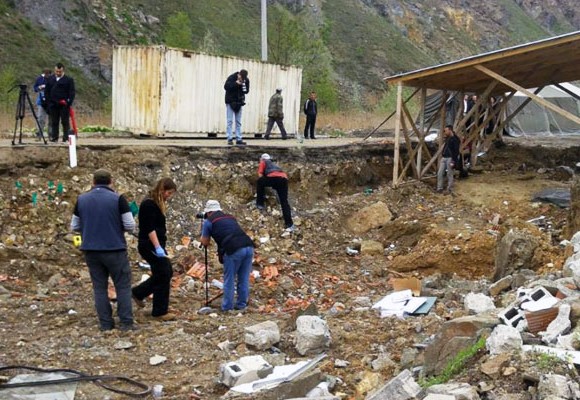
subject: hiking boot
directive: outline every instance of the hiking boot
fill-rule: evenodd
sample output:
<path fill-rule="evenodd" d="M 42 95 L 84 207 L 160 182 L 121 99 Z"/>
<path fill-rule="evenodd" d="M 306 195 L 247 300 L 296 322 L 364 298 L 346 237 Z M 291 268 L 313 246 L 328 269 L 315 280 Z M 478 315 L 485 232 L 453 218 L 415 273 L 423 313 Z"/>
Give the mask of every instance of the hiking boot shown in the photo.
<path fill-rule="evenodd" d="M 267 134 L 264 138 L 266 139 L 264 140 L 270 140 L 270 136 L 268 135 Z"/>
<path fill-rule="evenodd" d="M 232 140 L 228 140 L 227 143 L 229 145 L 233 145 L 234 144 Z"/>
<path fill-rule="evenodd" d="M 153 319 L 160 321 L 171 321 L 176 319 L 176 315 L 172 313 L 166 313 L 166 314 L 158 316 L 153 316 L 152 315 Z"/>
<path fill-rule="evenodd" d="M 261 211 L 265 211 L 265 206 L 261 205 L 256 205 L 256 208 Z"/>
<path fill-rule="evenodd" d="M 132 298 L 135 303 L 136 304 L 138 308 L 145 308 L 145 306 L 146 306 L 144 301 L 139 299 L 134 295 L 132 295 Z"/>
<path fill-rule="evenodd" d="M 246 145 L 246 142 L 245 142 L 241 140 L 237 140 L 236 143 L 236 145 L 240 146 L 245 145 Z"/>

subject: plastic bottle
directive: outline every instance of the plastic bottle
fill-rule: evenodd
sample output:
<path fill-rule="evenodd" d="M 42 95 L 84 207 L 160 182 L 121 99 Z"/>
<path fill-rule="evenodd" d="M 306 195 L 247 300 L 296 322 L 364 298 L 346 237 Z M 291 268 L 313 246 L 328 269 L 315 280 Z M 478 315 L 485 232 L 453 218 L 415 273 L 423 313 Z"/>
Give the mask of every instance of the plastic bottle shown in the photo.
<path fill-rule="evenodd" d="M 33 206 L 37 206 L 37 192 L 33 192 L 32 195 L 32 204 Z"/>
<path fill-rule="evenodd" d="M 63 185 L 60 181 L 57 186 L 57 194 L 62 194 L 64 190 Z"/>

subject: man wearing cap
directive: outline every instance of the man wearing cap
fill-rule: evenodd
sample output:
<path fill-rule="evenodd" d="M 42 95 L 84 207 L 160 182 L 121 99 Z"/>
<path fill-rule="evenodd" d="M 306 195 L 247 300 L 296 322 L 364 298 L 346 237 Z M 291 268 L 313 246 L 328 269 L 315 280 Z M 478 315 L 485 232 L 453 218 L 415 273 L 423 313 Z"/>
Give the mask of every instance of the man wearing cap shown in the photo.
<path fill-rule="evenodd" d="M 101 331 L 112 330 L 115 326 L 108 294 L 108 280 L 111 276 L 116 291 L 117 311 L 120 322 L 120 329 L 126 331 L 135 329 L 134 325 L 131 298 L 131 272 L 127 252 L 127 248 L 124 233 L 133 231 L 135 227 L 135 222 L 127 200 L 112 189 L 112 180 L 111 175 L 107 170 L 99 169 L 94 173 L 92 189 L 88 192 L 80 195 L 77 200 L 70 226 L 71 230 L 81 232 L 82 242 L 80 248 L 84 253 L 85 258 L 89 271 L 93 287 L 95 307 L 97 312 Z"/>
<path fill-rule="evenodd" d="M 271 97 L 269 103 L 268 116 L 268 120 L 267 127 L 265 135 L 265 139 L 269 141 L 271 131 L 275 122 L 278 126 L 280 130 L 283 140 L 287 140 L 287 133 L 284 126 L 283 121 L 284 117 L 283 108 L 283 99 L 281 93 L 283 88 L 277 88 L 275 93 Z"/>
<path fill-rule="evenodd" d="M 235 309 L 242 311 L 247 307 L 249 296 L 249 279 L 252 268 L 253 250 L 254 245 L 252 239 L 246 234 L 232 215 L 223 213 L 219 202 L 215 200 L 208 200 L 204 209 L 205 219 L 202 226 L 200 242 L 207 247 L 212 237 L 218 246 L 218 253 L 224 269 L 224 283 L 223 288 L 224 292 L 221 310 L 225 312 Z M 237 292 L 237 299 L 234 299 L 234 292 Z"/>
<path fill-rule="evenodd" d="M 286 173 L 277 165 L 273 162 L 269 154 L 265 153 L 261 155 L 258 171 L 257 192 L 256 205 L 258 209 L 263 210 L 265 209 L 265 187 L 272 187 L 277 193 L 279 201 L 281 206 L 286 229 L 287 232 L 293 232 L 295 229 L 291 214 L 291 209 L 288 200 L 288 178 Z"/>

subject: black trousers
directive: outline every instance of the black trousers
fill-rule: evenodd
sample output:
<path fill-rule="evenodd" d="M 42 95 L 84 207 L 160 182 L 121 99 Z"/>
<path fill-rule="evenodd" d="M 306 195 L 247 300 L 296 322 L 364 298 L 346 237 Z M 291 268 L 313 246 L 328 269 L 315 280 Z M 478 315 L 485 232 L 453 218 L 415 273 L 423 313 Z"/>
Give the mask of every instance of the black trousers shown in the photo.
<path fill-rule="evenodd" d="M 304 130 L 304 137 L 307 138 L 310 136 L 311 140 L 315 138 L 315 133 L 314 135 L 315 130 L 316 120 L 316 115 L 307 115 L 306 118 L 306 122 Z"/>
<path fill-rule="evenodd" d="M 276 191 L 281 205 L 285 226 L 289 227 L 293 225 L 293 222 L 291 214 L 291 209 L 288 200 L 288 179 L 281 177 L 271 177 L 261 176 L 257 182 L 257 198 L 256 202 L 257 206 L 264 206 L 265 198 L 265 187 L 271 187 Z"/>
<path fill-rule="evenodd" d="M 70 118 L 69 109 L 68 105 L 51 104 L 49 108 L 49 119 L 51 126 L 51 135 L 50 139 L 54 141 L 58 141 L 59 135 L 59 122 L 63 123 L 62 124 L 63 134 L 63 141 L 67 141 L 70 128 Z"/>
<path fill-rule="evenodd" d="M 269 117 L 268 119 L 266 133 L 265 132 L 265 137 L 267 140 L 270 136 L 271 131 L 275 123 L 277 124 L 280 130 L 282 138 L 285 139 L 287 138 L 287 133 L 284 126 L 282 118 L 277 118 Z"/>
<path fill-rule="evenodd" d="M 173 273 L 171 264 L 168 258 L 164 257 L 158 257 L 154 254 L 154 250 L 152 246 L 138 245 L 139 254 L 150 264 L 152 274 L 148 279 L 132 289 L 132 295 L 141 301 L 153 293 L 152 316 L 159 316 L 167 314 L 169 305 L 170 284 Z"/>

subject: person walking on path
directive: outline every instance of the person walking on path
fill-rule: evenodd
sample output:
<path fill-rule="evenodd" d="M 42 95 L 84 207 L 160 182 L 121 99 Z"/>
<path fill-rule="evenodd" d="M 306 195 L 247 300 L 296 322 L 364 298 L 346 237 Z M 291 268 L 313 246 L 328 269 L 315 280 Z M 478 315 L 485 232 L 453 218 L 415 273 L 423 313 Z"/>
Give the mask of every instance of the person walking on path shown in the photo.
<path fill-rule="evenodd" d="M 452 193 L 453 187 L 453 177 L 455 164 L 458 159 L 459 153 L 460 140 L 455 134 L 451 125 L 447 125 L 443 130 L 444 139 L 442 155 L 437 174 L 437 192 L 443 192 L 444 176 L 446 172 L 448 182 L 447 187 L 447 192 Z"/>
<path fill-rule="evenodd" d="M 228 76 L 224 85 L 227 123 L 226 130 L 228 145 L 234 145 L 232 134 L 233 122 L 235 118 L 235 131 L 236 145 L 243 145 L 247 144 L 243 140 L 241 131 L 242 119 L 242 108 L 245 104 L 245 96 L 249 93 L 250 87 L 250 81 L 248 78 L 248 71 L 243 69 L 238 72 L 236 72 Z"/>
<path fill-rule="evenodd" d="M 55 73 L 48 79 L 46 84 L 45 93 L 48 103 L 51 126 L 51 132 L 50 142 L 58 142 L 59 134 L 59 122 L 61 122 L 63 131 L 63 142 L 68 141 L 68 136 L 70 129 L 70 110 L 75 98 L 75 84 L 73 79 L 65 74 L 65 67 L 61 62 L 55 65 Z"/>
<path fill-rule="evenodd" d="M 275 122 L 277 124 L 281 132 L 282 140 L 287 140 L 287 133 L 284 126 L 283 121 L 284 117 L 283 108 L 283 99 L 281 93 L 283 88 L 277 88 L 275 94 L 272 95 L 269 102 L 268 115 L 268 120 L 267 127 L 265 135 L 265 139 L 268 140 L 270 139 L 270 134 Z"/>
<path fill-rule="evenodd" d="M 134 324 L 131 300 L 131 272 L 127 252 L 127 248 L 124 232 L 132 232 L 135 227 L 135 222 L 127 200 L 112 189 L 112 178 L 110 172 L 100 169 L 94 173 L 92 189 L 88 192 L 80 195 L 75 205 L 70 227 L 74 231 L 81 232 L 82 240 L 80 248 L 84 253 L 85 260 L 88 267 L 93 287 L 95 307 L 97 312 L 101 331 L 112 330 L 115 326 L 108 294 L 108 281 L 111 276 L 116 291 L 117 303 L 117 312 L 120 322 L 120 329 L 126 331 L 135 329 Z"/>
<path fill-rule="evenodd" d="M 316 123 L 317 111 L 316 92 L 312 91 L 309 96 L 304 105 L 304 113 L 306 116 L 306 122 L 304 130 L 304 139 L 316 139 L 315 134 L 315 127 Z"/>
<path fill-rule="evenodd" d="M 208 200 L 204 209 L 204 219 L 200 241 L 202 245 L 207 247 L 210 243 L 210 238 L 214 239 L 218 247 L 218 254 L 223 265 L 224 275 L 224 282 L 223 287 L 224 293 L 221 309 L 224 313 L 235 309 L 243 312 L 248 305 L 249 295 L 249 279 L 252 268 L 253 251 L 254 245 L 252 240 L 242 229 L 235 218 L 229 214 L 223 213 L 219 202 L 215 200 Z M 237 298 L 235 298 L 234 292 L 237 292 Z"/>
<path fill-rule="evenodd" d="M 293 232 L 295 229 L 292 218 L 291 212 L 291 208 L 288 201 L 288 178 L 286 173 L 277 165 L 273 162 L 269 154 L 265 153 L 261 155 L 258 170 L 256 207 L 261 210 L 265 210 L 265 187 L 271 187 L 276 191 L 282 210 L 286 232 Z"/>
<path fill-rule="evenodd" d="M 166 177 L 159 180 L 146 198 L 140 204 L 138 217 L 139 223 L 138 246 L 139 254 L 150 264 L 152 274 L 148 279 L 132 289 L 133 299 L 139 308 L 145 308 L 144 299 L 153 293 L 152 310 L 151 314 L 155 319 L 166 321 L 175 319 L 175 315 L 169 312 L 170 283 L 173 273 L 172 266 L 165 249 L 167 238 L 166 220 L 167 202 L 176 192 L 177 187 L 172 179 Z"/>

